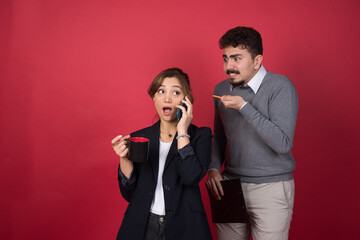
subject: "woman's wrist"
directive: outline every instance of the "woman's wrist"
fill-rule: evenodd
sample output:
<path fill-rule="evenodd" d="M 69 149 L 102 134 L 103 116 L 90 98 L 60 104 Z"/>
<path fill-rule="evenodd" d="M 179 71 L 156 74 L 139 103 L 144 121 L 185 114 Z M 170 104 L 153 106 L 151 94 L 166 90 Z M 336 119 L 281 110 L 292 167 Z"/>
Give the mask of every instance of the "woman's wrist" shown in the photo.
<path fill-rule="evenodd" d="M 176 137 L 178 149 L 182 149 L 184 147 L 188 144 L 190 143 L 190 136 L 187 134 L 178 134 L 178 136 Z"/>
<path fill-rule="evenodd" d="M 186 130 L 178 129 L 177 132 L 178 135 L 187 134 L 188 134 Z"/>
<path fill-rule="evenodd" d="M 183 138 L 189 138 L 190 140 L 190 135 L 186 134 L 179 134 L 176 138 L 176 139 Z"/>
<path fill-rule="evenodd" d="M 129 178 L 131 173 L 133 169 L 133 163 L 126 157 L 124 157 L 120 159 L 120 168 L 121 170 L 127 178 Z"/>

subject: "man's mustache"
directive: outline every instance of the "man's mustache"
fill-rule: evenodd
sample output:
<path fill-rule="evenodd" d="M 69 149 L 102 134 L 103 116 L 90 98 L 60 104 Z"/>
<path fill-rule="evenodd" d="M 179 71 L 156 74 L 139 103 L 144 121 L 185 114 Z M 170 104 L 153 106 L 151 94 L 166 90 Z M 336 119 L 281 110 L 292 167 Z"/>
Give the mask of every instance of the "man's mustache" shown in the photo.
<path fill-rule="evenodd" d="M 237 70 L 226 70 L 226 74 L 228 75 L 232 73 L 239 74 L 241 73 Z"/>

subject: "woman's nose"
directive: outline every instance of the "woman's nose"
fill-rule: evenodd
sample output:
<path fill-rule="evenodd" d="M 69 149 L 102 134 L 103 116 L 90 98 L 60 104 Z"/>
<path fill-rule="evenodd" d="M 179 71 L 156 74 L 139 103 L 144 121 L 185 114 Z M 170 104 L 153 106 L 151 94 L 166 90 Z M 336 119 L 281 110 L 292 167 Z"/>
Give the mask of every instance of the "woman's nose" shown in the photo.
<path fill-rule="evenodd" d="M 170 94 L 166 94 L 165 97 L 165 102 L 167 103 L 171 103 L 171 95 Z"/>

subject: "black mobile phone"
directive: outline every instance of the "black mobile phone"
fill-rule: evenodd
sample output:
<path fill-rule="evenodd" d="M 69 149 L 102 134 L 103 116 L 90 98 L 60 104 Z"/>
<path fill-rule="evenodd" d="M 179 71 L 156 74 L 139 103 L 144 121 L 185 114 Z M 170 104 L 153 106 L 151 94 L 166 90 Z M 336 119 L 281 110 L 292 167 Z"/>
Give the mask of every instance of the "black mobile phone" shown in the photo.
<path fill-rule="evenodd" d="M 182 114 L 182 110 L 179 108 L 178 108 L 176 113 L 177 117 L 177 119 L 179 122 L 181 118 L 183 113 Z M 187 105 L 185 103 L 181 102 L 180 105 L 180 106 L 184 106 L 186 111 L 187 109 Z M 184 96 L 184 100 L 187 100 L 185 98 Z"/>

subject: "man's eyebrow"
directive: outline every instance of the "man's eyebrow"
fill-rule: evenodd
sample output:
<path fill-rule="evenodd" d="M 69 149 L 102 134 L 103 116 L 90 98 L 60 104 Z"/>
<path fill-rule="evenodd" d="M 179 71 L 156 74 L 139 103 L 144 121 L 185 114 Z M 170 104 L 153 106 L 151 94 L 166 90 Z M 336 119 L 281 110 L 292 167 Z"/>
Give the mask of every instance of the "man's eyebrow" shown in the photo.
<path fill-rule="evenodd" d="M 238 57 L 243 55 L 241 54 L 234 54 L 229 56 L 231 57 L 229 58 L 233 58 Z M 229 57 L 225 54 L 223 54 L 224 59 L 225 57 Z"/>
<path fill-rule="evenodd" d="M 233 54 L 235 55 L 230 55 L 230 58 L 233 58 L 238 57 L 243 55 L 241 54 Z"/>

